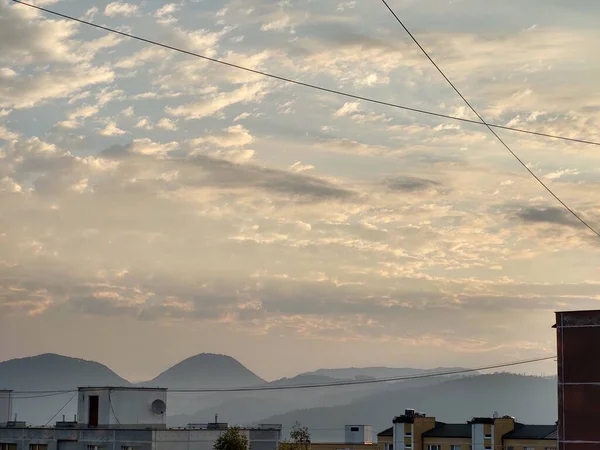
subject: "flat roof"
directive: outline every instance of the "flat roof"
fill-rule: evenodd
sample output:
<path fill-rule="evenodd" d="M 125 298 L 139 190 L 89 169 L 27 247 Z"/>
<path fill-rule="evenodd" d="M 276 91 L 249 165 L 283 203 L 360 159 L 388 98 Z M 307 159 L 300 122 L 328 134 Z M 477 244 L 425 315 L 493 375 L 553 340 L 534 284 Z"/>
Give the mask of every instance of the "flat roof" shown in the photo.
<path fill-rule="evenodd" d="M 78 387 L 78 391 L 93 390 L 130 390 L 151 391 L 167 391 L 168 388 L 154 387 L 122 386 L 82 386 Z"/>

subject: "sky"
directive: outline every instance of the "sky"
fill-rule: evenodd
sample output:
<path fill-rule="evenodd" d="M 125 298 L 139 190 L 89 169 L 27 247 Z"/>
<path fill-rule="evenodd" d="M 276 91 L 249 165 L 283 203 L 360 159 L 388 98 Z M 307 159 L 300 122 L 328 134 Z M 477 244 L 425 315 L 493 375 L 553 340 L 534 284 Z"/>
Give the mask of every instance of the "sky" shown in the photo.
<path fill-rule="evenodd" d="M 6 0 L 0 0 L 0 340 L 0 360 L 51 352 L 100 361 L 130 380 L 146 380 L 186 357 L 203 352 L 228 353 L 268 380 L 318 368 L 371 365 L 404 367 L 477 366 L 550 355 L 555 353 L 554 311 L 599 308 L 600 240 L 571 217 L 484 128 L 341 97 L 226 67 L 51 16 Z M 251 0 L 116 1 L 30 0 L 37 5 L 214 58 L 356 95 L 471 119 L 475 118 L 379 1 Z M 390 0 L 390 5 L 487 122 L 600 142 L 600 94 L 597 89 L 600 3 L 590 0 Z M 549 187 L 593 226 L 600 227 L 600 158 L 597 147 L 498 130 L 498 134 Z M 552 373 L 553 361 L 513 370 Z"/>

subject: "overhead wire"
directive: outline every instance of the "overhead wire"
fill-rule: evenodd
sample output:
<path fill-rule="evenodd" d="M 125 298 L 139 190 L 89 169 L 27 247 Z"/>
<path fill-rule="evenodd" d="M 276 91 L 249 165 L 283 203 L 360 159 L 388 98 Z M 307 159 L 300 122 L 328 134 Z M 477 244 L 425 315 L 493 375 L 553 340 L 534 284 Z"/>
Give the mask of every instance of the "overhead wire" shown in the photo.
<path fill-rule="evenodd" d="M 12 2 L 35 9 L 59 17 L 70 20 L 105 31 L 184 54 L 229 67 L 281 81 L 341 96 L 348 98 L 399 109 L 415 113 L 477 125 L 495 128 L 519 133 L 589 145 L 600 146 L 600 142 L 582 138 L 574 138 L 502 125 L 487 123 L 452 115 L 435 112 L 423 109 L 405 106 L 396 103 L 388 102 L 321 86 L 266 72 L 214 58 L 149 39 L 104 26 L 46 8 L 19 0 L 12 0 Z"/>
<path fill-rule="evenodd" d="M 168 389 L 168 393 L 191 393 L 244 392 L 269 391 L 291 390 L 334 387 L 359 385 L 401 381 L 405 381 L 464 374 L 488 370 L 510 367 L 555 359 L 556 355 L 510 362 L 474 368 L 470 368 L 447 371 L 431 372 L 414 375 L 390 377 L 378 378 L 363 380 L 344 380 L 332 382 L 293 385 L 289 384 L 279 385 L 255 386 L 220 388 L 191 388 L 187 389 L 181 388 Z M 115 387 L 100 387 L 95 390 L 105 390 L 112 391 Z M 36 391 L 18 391 L 22 393 L 33 392 Z M 63 393 L 66 391 L 58 391 Z"/>
<path fill-rule="evenodd" d="M 582 224 L 598 237 L 600 237 L 600 232 L 595 229 L 590 225 L 577 213 L 572 209 L 560 198 L 553 191 L 548 185 L 541 180 L 493 129 L 492 125 L 487 123 L 482 116 L 472 105 L 459 90 L 455 85 L 446 75 L 425 49 L 419 42 L 396 13 L 390 6 L 386 0 L 381 0 L 382 2 L 409 36 L 431 63 L 463 101 L 493 135 L 544 189 L 572 215 Z"/>
<path fill-rule="evenodd" d="M 70 398 L 52 417 L 48 420 L 44 426 L 45 427 L 64 409 L 75 397 L 77 393 L 76 391 L 75 394 L 72 396 Z"/>

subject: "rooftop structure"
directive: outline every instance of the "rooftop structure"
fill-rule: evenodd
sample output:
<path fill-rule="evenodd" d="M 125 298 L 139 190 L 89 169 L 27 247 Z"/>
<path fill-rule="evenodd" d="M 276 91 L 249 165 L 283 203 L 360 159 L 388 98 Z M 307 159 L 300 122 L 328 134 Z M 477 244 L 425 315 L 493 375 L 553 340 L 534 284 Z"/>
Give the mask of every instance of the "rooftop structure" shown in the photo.
<path fill-rule="evenodd" d="M 30 427 L 24 422 L 0 422 L 0 450 L 198 450 L 212 450 L 215 440 L 229 428 L 227 423 L 204 424 L 181 428 L 168 428 L 166 424 L 167 398 L 167 389 L 161 388 L 115 387 L 103 386 L 101 387 L 82 387 L 78 389 L 78 421 L 59 421 L 52 427 Z M 250 450 L 276 450 L 281 439 L 281 425 L 261 425 L 251 428 L 241 428 L 241 432 L 248 440 Z M 0 390 L 0 405 L 3 398 Z"/>

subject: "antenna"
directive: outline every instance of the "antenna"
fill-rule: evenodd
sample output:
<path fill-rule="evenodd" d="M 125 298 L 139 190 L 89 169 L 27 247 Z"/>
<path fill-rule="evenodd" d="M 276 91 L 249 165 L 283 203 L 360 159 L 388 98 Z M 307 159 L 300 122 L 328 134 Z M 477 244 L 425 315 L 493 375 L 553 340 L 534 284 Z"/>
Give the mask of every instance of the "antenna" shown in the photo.
<path fill-rule="evenodd" d="M 218 414 L 215 414 L 215 424 L 218 424 Z"/>
<path fill-rule="evenodd" d="M 157 399 L 152 402 L 151 408 L 153 413 L 156 414 L 164 414 L 166 411 L 166 405 L 164 401 L 160 399 Z"/>
<path fill-rule="evenodd" d="M 493 418 L 495 419 L 499 417 L 499 414 L 496 410 L 493 414 Z"/>

